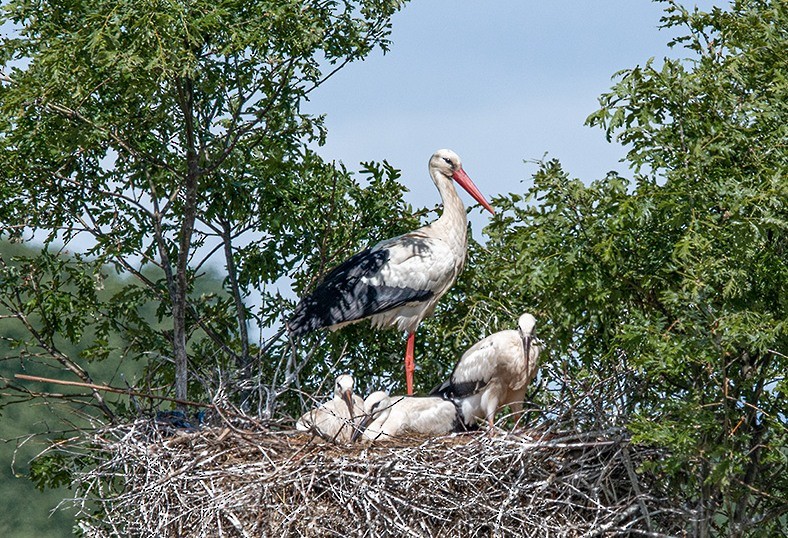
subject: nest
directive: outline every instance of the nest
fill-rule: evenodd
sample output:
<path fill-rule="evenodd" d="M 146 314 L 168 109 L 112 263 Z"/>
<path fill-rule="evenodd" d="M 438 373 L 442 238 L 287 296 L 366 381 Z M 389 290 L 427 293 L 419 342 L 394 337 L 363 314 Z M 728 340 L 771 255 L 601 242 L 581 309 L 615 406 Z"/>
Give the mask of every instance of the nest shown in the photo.
<path fill-rule="evenodd" d="M 379 445 L 331 445 L 299 432 L 258 430 L 227 425 L 177 433 L 157 427 L 155 421 L 141 420 L 133 423 L 104 429 L 85 439 L 84 453 L 95 459 L 94 466 L 75 481 L 82 531 L 90 537 L 119 536 L 166 537 L 186 536 L 229 537 L 290 536 L 323 537 L 329 536 L 518 537 L 664 536 L 680 534 L 686 523 L 685 514 L 676 508 L 675 503 L 654 493 L 652 477 L 638 470 L 644 461 L 662 457 L 656 450 L 631 444 L 621 429 L 583 433 L 547 431 L 484 431 L 427 439 L 410 438 Z"/>

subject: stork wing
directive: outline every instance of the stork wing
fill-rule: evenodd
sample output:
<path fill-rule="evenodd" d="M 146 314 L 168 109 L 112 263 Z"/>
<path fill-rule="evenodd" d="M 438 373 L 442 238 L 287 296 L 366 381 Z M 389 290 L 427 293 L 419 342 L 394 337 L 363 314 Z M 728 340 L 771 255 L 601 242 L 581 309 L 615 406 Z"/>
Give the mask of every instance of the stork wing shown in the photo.
<path fill-rule="evenodd" d="M 393 407 L 390 419 L 399 423 L 399 433 L 410 433 L 439 435 L 451 433 L 457 429 L 457 409 L 452 402 L 436 397 L 421 397 L 415 396 L 401 400 L 397 405 Z"/>
<path fill-rule="evenodd" d="M 397 307 L 407 303 L 427 300 L 446 286 L 444 274 L 452 270 L 451 251 L 441 240 L 407 234 L 378 244 L 355 255 L 331 271 L 313 293 L 300 301 L 287 325 L 295 336 L 320 328 L 362 319 Z"/>
<path fill-rule="evenodd" d="M 466 351 L 456 365 L 449 380 L 445 381 L 442 385 L 433 389 L 432 394 L 440 394 L 452 398 L 465 398 L 482 390 L 490 381 L 496 373 L 497 363 L 495 359 L 497 352 L 493 340 L 488 337 L 478 342 Z"/>
<path fill-rule="evenodd" d="M 429 291 L 429 296 L 443 293 L 457 276 L 456 260 L 450 248 L 444 241 L 415 231 L 380 243 L 373 247 L 374 251 L 386 251 L 390 259 L 375 273 L 369 273 L 364 279 L 367 285 L 384 288 L 391 287 L 403 290 L 409 290 L 417 296 Z M 394 307 L 410 301 L 402 301 Z M 382 312 L 389 308 L 385 308 L 377 311 Z"/>

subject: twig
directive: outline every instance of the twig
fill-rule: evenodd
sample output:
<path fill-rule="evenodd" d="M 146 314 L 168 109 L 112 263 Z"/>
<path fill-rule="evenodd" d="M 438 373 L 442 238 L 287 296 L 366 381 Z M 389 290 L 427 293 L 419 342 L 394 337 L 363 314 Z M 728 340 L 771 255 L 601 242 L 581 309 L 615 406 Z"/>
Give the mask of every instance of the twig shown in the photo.
<path fill-rule="evenodd" d="M 62 385 L 89 388 L 93 390 L 123 394 L 131 396 L 167 401 L 176 403 L 181 405 L 210 408 L 215 408 L 214 404 L 210 404 L 179 399 L 163 396 L 148 394 L 132 390 L 96 384 L 55 379 L 29 375 L 25 374 L 15 374 L 15 378 L 23 380 Z"/>
<path fill-rule="evenodd" d="M 676 508 L 673 500 L 635 493 L 624 462 L 622 447 L 627 447 L 632 466 L 654 456 L 654 449 L 635 446 L 620 432 L 605 440 L 599 432 L 580 433 L 556 429 L 556 437 L 539 442 L 540 432 L 448 436 L 430 439 L 403 439 L 395 443 L 369 447 L 354 445 L 338 449 L 289 432 L 254 432 L 206 427 L 191 435 L 165 438 L 145 420 L 121 427 L 115 425 L 84 441 L 107 456 L 74 482 L 81 491 L 101 492 L 100 496 L 77 495 L 86 513 L 99 502 L 103 519 L 91 522 L 89 536 L 102 538 L 118 531 L 130 535 L 176 536 L 187 528 L 190 535 L 239 537 L 244 535 L 333 536 L 417 536 L 441 538 L 478 535 L 537 537 L 549 535 L 561 538 L 623 534 L 635 536 L 661 537 L 678 534 L 690 516 Z M 644 523 L 642 502 L 651 517 L 651 529 Z M 647 475 L 637 481 L 642 492 L 649 488 Z"/>

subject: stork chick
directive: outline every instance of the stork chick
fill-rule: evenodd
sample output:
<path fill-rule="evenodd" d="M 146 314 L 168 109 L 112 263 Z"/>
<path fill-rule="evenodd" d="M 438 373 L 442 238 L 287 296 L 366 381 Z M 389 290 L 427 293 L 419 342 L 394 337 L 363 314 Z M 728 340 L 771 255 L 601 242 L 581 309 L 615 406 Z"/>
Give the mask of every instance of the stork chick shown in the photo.
<path fill-rule="evenodd" d="M 364 401 L 365 414 L 354 437 L 363 437 L 364 442 L 384 441 L 410 435 L 428 435 L 437 436 L 467 430 L 458 413 L 458 408 L 453 402 L 440 397 L 426 396 L 390 396 L 385 391 L 377 391 L 369 395 Z"/>
<path fill-rule="evenodd" d="M 356 420 L 364 414 L 364 402 L 361 397 L 353 393 L 354 381 L 352 375 L 344 374 L 336 378 L 332 399 L 318 407 L 309 411 L 300 417 L 296 423 L 296 429 L 300 431 L 310 431 L 332 442 L 343 443 L 349 442 L 356 428 Z"/>
<path fill-rule="evenodd" d="M 432 391 L 432 395 L 441 395 L 456 401 L 462 410 L 463 419 L 467 422 L 485 418 L 491 428 L 494 424 L 494 415 L 502 407 L 508 404 L 518 419 L 522 413 L 526 388 L 536 375 L 538 366 L 539 348 L 534 341 L 534 329 L 536 321 L 533 315 L 525 313 L 519 317 L 517 330 L 504 330 L 485 337 L 466 351 L 455 366 L 450 379 Z"/>

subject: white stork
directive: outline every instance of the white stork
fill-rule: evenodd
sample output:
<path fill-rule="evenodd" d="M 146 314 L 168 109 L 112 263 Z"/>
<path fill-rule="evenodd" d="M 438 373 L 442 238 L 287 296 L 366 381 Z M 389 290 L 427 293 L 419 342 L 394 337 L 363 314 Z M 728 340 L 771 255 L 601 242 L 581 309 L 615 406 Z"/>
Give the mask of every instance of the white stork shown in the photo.
<path fill-rule="evenodd" d="M 365 442 L 382 441 L 408 435 L 443 435 L 468 429 L 462 420 L 457 406 L 454 402 L 440 397 L 424 396 L 397 396 L 389 397 L 385 391 L 377 391 L 369 395 L 364 401 L 365 414 L 353 439 L 362 436 Z"/>
<path fill-rule="evenodd" d="M 300 417 L 296 424 L 296 429 L 300 431 L 311 431 L 332 442 L 349 442 L 364 412 L 364 402 L 361 397 L 353 393 L 354 385 L 354 378 L 346 373 L 337 377 L 335 382 L 333 399 L 316 408 L 311 410 Z"/>
<path fill-rule="evenodd" d="M 431 392 L 457 401 L 462 411 L 464 421 L 469 423 L 477 419 L 486 419 L 491 428 L 496 411 L 504 405 L 509 405 L 517 417 L 521 416 L 526 388 L 536 375 L 538 364 L 539 348 L 534 341 L 535 317 L 527 313 L 521 315 L 518 321 L 518 330 L 504 330 L 485 337 L 466 351 L 455 366 L 450 379 Z"/>
<path fill-rule="evenodd" d="M 432 313 L 439 299 L 453 284 L 464 266 L 467 250 L 467 220 L 465 208 L 453 185 L 453 179 L 490 213 L 495 212 L 463 169 L 459 155 L 450 150 L 442 149 L 433 154 L 429 162 L 429 172 L 443 200 L 443 212 L 437 220 L 412 232 L 379 243 L 353 256 L 330 272 L 311 294 L 301 299 L 286 326 L 295 337 L 323 327 L 335 330 L 347 324 L 371 317 L 373 327 L 395 327 L 408 334 L 405 362 L 407 393 L 413 394 L 413 385 L 415 332 L 420 322 Z"/>

